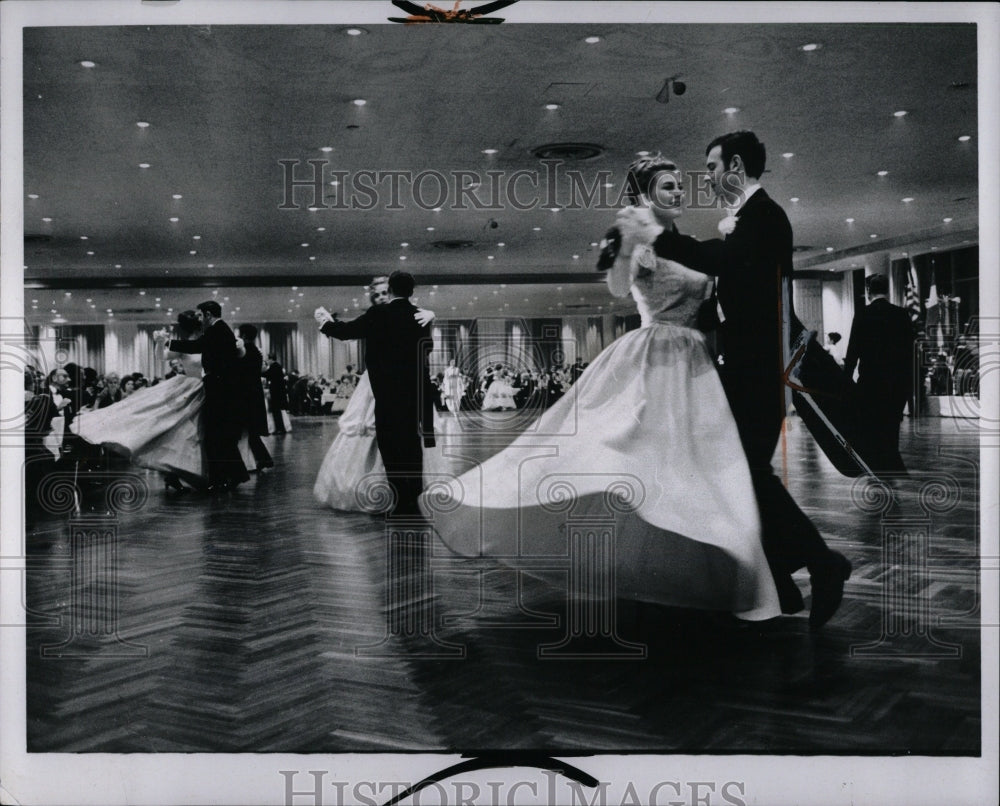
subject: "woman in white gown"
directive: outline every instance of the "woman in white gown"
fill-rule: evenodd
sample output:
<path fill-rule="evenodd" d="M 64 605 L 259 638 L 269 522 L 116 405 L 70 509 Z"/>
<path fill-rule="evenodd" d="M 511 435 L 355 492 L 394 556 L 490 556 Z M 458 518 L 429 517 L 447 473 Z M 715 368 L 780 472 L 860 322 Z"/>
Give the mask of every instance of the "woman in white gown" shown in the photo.
<path fill-rule="evenodd" d="M 494 380 L 487 389 L 481 406 L 484 411 L 493 410 L 509 410 L 516 409 L 516 404 L 514 398 L 514 390 L 511 384 L 508 372 L 504 369 Z"/>
<path fill-rule="evenodd" d="M 178 360 L 185 371 L 105 408 L 81 413 L 70 428 L 84 440 L 102 446 L 109 451 L 127 456 L 133 464 L 162 472 L 169 488 L 182 489 L 181 481 L 197 489 L 205 489 L 208 485 L 200 422 L 201 411 L 205 397 L 200 356 L 170 353 L 165 358 L 176 364 Z M 178 338 L 191 338 L 199 330 L 199 323 L 193 311 L 184 311 L 178 316 L 177 326 Z M 248 454 L 245 436 L 239 444 L 245 461 Z"/>
<path fill-rule="evenodd" d="M 314 485 L 314 495 L 321 504 L 338 510 L 363 512 L 378 514 L 390 510 L 392 502 L 388 490 L 385 469 L 377 445 L 375 434 L 375 401 L 367 370 L 360 377 L 338 422 L 338 433 L 324 457 Z M 366 289 L 373 306 L 389 302 L 388 276 L 374 277 Z M 422 325 L 434 318 L 433 312 L 422 310 L 416 316 L 423 316 Z M 424 449 L 425 463 L 432 449 Z"/>
<path fill-rule="evenodd" d="M 460 410 L 462 397 L 464 393 L 464 385 L 462 381 L 462 374 L 456 364 L 455 359 L 451 359 L 444 371 L 443 392 L 442 396 L 448 411 L 454 414 Z"/>
<path fill-rule="evenodd" d="M 613 524 L 614 594 L 623 599 L 732 612 L 743 619 L 760 620 L 780 615 L 777 594 L 760 541 L 759 519 L 749 471 L 730 409 L 702 333 L 694 328 L 697 312 L 710 291 L 709 278 L 675 263 L 661 260 L 646 246 L 619 256 L 607 275 L 609 290 L 616 296 L 633 294 L 643 326 L 622 336 L 595 358 L 576 384 L 506 449 L 456 478 L 438 480 L 419 499 L 422 511 L 445 544 L 461 556 L 516 557 L 567 557 L 573 523 Z M 668 227 L 680 213 L 684 193 L 676 166 L 656 155 L 629 166 L 634 189 L 648 189 L 655 215 Z M 578 596 L 597 596 L 598 592 L 577 591 Z"/>

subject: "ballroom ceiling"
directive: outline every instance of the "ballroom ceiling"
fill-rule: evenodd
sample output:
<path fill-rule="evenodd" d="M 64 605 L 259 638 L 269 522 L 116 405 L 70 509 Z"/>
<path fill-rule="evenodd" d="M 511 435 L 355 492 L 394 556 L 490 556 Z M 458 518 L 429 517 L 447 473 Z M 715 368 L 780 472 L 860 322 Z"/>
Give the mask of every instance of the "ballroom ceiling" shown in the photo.
<path fill-rule="evenodd" d="M 755 129 L 769 148 L 764 186 L 787 210 L 795 232 L 798 269 L 837 271 L 862 264 L 873 252 L 942 249 L 978 239 L 976 28 L 968 24 L 663 24 L 361 25 L 353 36 L 348 22 L 333 25 L 61 27 L 26 28 L 23 41 L 25 305 L 30 318 L 105 322 L 109 306 L 119 318 L 155 321 L 216 291 L 242 318 L 299 319 L 319 303 L 342 310 L 364 305 L 362 279 L 403 267 L 418 277 L 420 302 L 448 316 L 614 311 L 593 270 L 597 242 L 610 223 L 626 165 L 642 150 L 663 151 L 688 172 L 703 168 L 704 147 L 714 135 L 738 128 Z M 720 211 L 699 208 L 698 177 L 692 173 L 682 230 L 703 238 L 714 236 Z M 288 165 L 295 179 L 321 178 L 322 199 L 308 183 L 287 192 Z M 687 91 L 656 101 L 666 79 L 677 76 Z M 586 202 L 580 189 L 606 191 L 606 203 Z M 556 169 L 542 161 L 544 145 L 563 160 Z M 363 172 L 402 172 L 381 179 Z"/>

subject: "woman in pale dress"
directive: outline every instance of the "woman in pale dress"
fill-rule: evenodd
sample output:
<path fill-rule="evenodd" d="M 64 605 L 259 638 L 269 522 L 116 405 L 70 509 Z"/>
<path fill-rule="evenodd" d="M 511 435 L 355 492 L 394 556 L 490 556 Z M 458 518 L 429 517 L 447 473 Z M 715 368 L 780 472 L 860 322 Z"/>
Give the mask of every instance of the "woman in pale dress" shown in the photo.
<path fill-rule="evenodd" d="M 456 414 L 460 409 L 462 397 L 464 392 L 461 372 L 457 366 L 455 359 L 450 359 L 448 365 L 444 371 L 444 375 L 442 395 L 445 404 L 449 412 Z"/>
<path fill-rule="evenodd" d="M 83 439 L 129 458 L 134 465 L 163 472 L 167 487 L 179 491 L 185 489 L 184 484 L 197 489 L 208 487 L 201 426 L 201 412 L 205 396 L 202 379 L 201 356 L 169 353 L 161 358 L 173 367 L 180 366 L 184 370 L 154 386 L 144 389 L 141 394 L 132 394 L 111 406 L 94 411 L 84 411 L 74 422 L 71 429 Z M 194 311 L 184 311 L 178 317 L 176 328 L 178 338 L 185 339 L 192 338 L 200 328 Z M 245 437 L 241 442 L 241 452 L 245 461 L 248 453 Z"/>
<path fill-rule="evenodd" d="M 606 278 L 613 296 L 634 296 L 643 325 L 619 338 L 594 359 L 576 384 L 506 449 L 455 478 L 434 484 L 420 499 L 421 509 L 446 546 L 465 557 L 510 557 L 568 557 L 574 524 L 599 523 L 598 533 L 613 534 L 614 595 L 623 599 L 731 612 L 743 619 L 760 620 L 780 615 L 777 594 L 760 541 L 760 524 L 750 476 L 730 409 L 702 333 L 694 328 L 698 309 L 710 292 L 707 276 L 659 258 L 645 246 L 618 255 Z M 658 155 L 635 162 L 628 171 L 637 204 L 650 204 L 657 218 L 669 228 L 680 213 L 684 192 L 676 166 Z M 535 575 L 566 593 L 563 577 Z M 576 596 L 596 598 L 609 593 L 577 589 Z"/>
<path fill-rule="evenodd" d="M 483 411 L 494 410 L 509 410 L 516 409 L 516 404 L 514 398 L 514 392 L 507 370 L 504 369 L 495 374 L 495 378 L 486 391 L 482 405 Z"/>
<path fill-rule="evenodd" d="M 337 510 L 366 512 L 374 515 L 388 511 L 393 503 L 387 493 L 385 468 L 378 450 L 375 435 L 375 401 L 367 371 L 359 377 L 345 409 L 338 419 L 338 433 L 324 457 L 314 485 L 314 495 L 321 504 Z M 389 302 L 388 276 L 377 276 L 366 286 L 371 304 L 380 305 Z M 435 317 L 433 312 L 421 309 L 415 316 L 424 325 Z M 429 453 L 425 450 L 425 463 Z"/>

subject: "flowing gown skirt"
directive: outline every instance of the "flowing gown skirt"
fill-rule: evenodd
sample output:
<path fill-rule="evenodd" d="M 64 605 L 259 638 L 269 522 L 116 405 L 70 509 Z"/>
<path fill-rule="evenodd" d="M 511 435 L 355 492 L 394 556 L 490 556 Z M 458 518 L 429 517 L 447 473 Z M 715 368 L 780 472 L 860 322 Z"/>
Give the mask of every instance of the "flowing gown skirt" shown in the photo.
<path fill-rule="evenodd" d="M 192 486 L 201 487 L 207 484 L 201 417 L 205 394 L 202 379 L 190 376 L 179 375 L 153 386 L 141 389 L 122 401 L 98 410 L 81 412 L 70 428 L 87 441 L 128 457 L 135 465 L 177 475 Z M 245 434 L 239 444 L 240 454 L 245 464 L 253 461 Z"/>
<path fill-rule="evenodd" d="M 556 567 L 566 567 L 572 534 L 611 534 L 609 563 L 614 567 L 614 597 L 696 608 L 728 610 L 745 619 L 767 619 L 781 614 L 776 592 L 760 540 L 760 525 L 750 475 L 724 391 L 699 331 L 656 321 L 622 337 L 600 354 L 569 392 L 503 451 L 458 477 L 430 477 L 420 507 L 444 543 L 458 555 L 495 557 L 498 565 L 517 566 L 517 558 L 551 558 Z M 606 596 L 608 591 L 582 591 L 581 595 Z"/>

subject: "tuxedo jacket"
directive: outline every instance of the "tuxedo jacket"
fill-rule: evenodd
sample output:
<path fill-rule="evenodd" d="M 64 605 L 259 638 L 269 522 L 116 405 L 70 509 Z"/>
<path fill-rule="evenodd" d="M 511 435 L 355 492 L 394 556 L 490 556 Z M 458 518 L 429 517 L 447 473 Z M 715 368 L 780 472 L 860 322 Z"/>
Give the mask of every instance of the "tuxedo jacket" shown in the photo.
<path fill-rule="evenodd" d="M 258 347 L 252 341 L 244 344 L 245 354 L 239 361 L 238 383 L 240 392 L 244 397 L 246 424 L 249 435 L 266 436 L 270 431 L 267 419 L 267 415 L 261 378 L 263 366 L 263 357 Z"/>
<path fill-rule="evenodd" d="M 853 320 L 845 361 L 845 373 L 851 378 L 860 361 L 858 384 L 860 392 L 867 398 L 884 400 L 887 405 L 901 409 L 912 391 L 914 338 L 909 315 L 904 308 L 893 305 L 883 298 L 878 298 L 857 314 Z"/>
<path fill-rule="evenodd" d="M 268 382 L 268 388 L 273 408 L 282 409 L 287 407 L 287 388 L 283 369 L 279 363 L 271 363 L 263 373 Z"/>
<path fill-rule="evenodd" d="M 422 326 L 413 318 L 418 308 L 405 299 L 396 299 L 384 305 L 374 305 L 358 318 L 349 322 L 328 322 L 320 329 L 325 335 L 341 340 L 364 339 L 366 365 L 375 400 L 376 432 L 380 428 L 400 429 L 419 428 L 427 448 L 433 445 L 434 390 L 428 374 L 428 357 L 433 348 L 430 326 Z"/>
<path fill-rule="evenodd" d="M 227 382 L 231 381 L 237 373 L 238 363 L 238 355 L 235 335 L 227 323 L 220 319 L 207 328 L 199 338 L 188 340 L 171 340 L 167 346 L 170 351 L 187 354 L 200 354 L 202 358 L 202 366 L 205 376 L 214 376 Z"/>
<path fill-rule="evenodd" d="M 725 319 L 719 324 L 720 348 L 724 362 L 720 370 L 733 413 L 741 429 L 762 428 L 776 436 L 785 412 L 785 399 L 782 377 L 785 366 L 785 336 L 782 323 L 784 315 L 791 323 L 790 337 L 794 339 L 802 328 L 791 309 L 792 229 L 785 212 L 760 188 L 750 197 L 738 212 L 734 230 L 723 239 L 700 241 L 670 229 L 664 231 L 653 244 L 658 256 L 678 262 L 692 269 L 717 277 L 717 296 Z"/>

